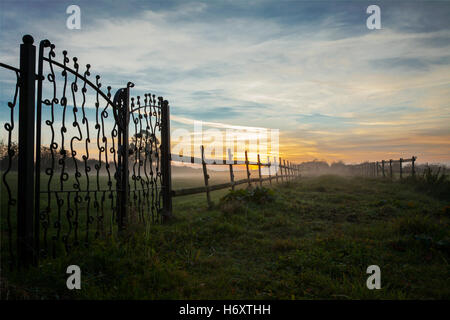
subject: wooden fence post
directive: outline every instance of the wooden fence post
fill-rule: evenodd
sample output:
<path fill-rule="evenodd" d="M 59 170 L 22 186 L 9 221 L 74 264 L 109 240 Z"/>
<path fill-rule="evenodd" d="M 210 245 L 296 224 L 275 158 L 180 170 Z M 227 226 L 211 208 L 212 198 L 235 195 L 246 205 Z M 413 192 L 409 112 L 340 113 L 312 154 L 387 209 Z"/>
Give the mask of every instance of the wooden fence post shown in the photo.
<path fill-rule="evenodd" d="M 289 162 L 289 169 L 291 178 L 293 178 L 293 171 L 292 164 L 293 163 Z"/>
<path fill-rule="evenodd" d="M 209 176 L 207 172 L 207 168 L 206 163 L 204 156 L 204 147 L 202 144 L 201 149 L 202 164 L 203 170 L 204 180 L 207 198 L 208 205 L 211 209 L 212 205 L 212 202 L 211 202 L 209 185 L 208 184 Z"/>
<path fill-rule="evenodd" d="M 402 164 L 403 160 L 404 159 L 400 158 L 399 163 L 400 177 L 401 180 L 402 178 Z"/>
<path fill-rule="evenodd" d="M 279 168 L 281 180 L 282 184 L 284 181 L 283 172 L 282 168 L 283 170 L 282 165 L 282 160 L 280 156 L 279 159 Z"/>
<path fill-rule="evenodd" d="M 291 164 L 290 161 L 287 161 L 288 171 L 288 175 L 291 180 L 292 178 Z"/>
<path fill-rule="evenodd" d="M 392 159 L 389 160 L 390 174 L 390 179 L 394 178 L 393 177 L 392 166 Z"/>
<path fill-rule="evenodd" d="M 259 179 L 260 187 L 262 187 L 262 182 L 261 167 L 260 156 L 258 153 L 257 157 L 258 161 L 258 165 Z"/>
<path fill-rule="evenodd" d="M 245 160 L 247 175 L 248 187 L 251 187 L 250 174 L 251 176 L 249 169 L 248 153 L 246 149 L 245 154 Z"/>
<path fill-rule="evenodd" d="M 290 173 L 291 179 L 293 179 L 293 169 L 292 164 L 289 160 L 288 164 Z"/>
<path fill-rule="evenodd" d="M 280 176 L 281 174 L 281 159 L 279 156 L 278 162 L 279 160 L 278 165 L 278 167 L 275 173 L 276 175 L 276 181 L 278 184 L 279 180 L 279 174 Z M 279 173 L 280 171 L 280 174 Z"/>
<path fill-rule="evenodd" d="M 267 160 L 268 166 L 269 182 L 271 186 L 272 184 L 271 169 L 271 165 L 270 158 L 268 155 Z"/>
<path fill-rule="evenodd" d="M 230 161 L 229 166 L 230 176 L 231 186 L 232 190 L 235 190 L 234 178 L 233 165 L 233 156 L 231 152 L 231 149 L 228 149 L 228 153 L 229 163 Z"/>
<path fill-rule="evenodd" d="M 290 175 L 290 171 L 289 162 L 288 159 L 285 164 L 286 165 L 287 179 L 289 181 L 291 177 Z"/>
<path fill-rule="evenodd" d="M 385 160 L 382 160 L 382 176 L 385 177 Z"/>
<path fill-rule="evenodd" d="M 412 177 L 415 177 L 415 162 L 416 158 L 414 155 L 412 158 L 412 170 L 411 174 L 412 172 Z"/>
<path fill-rule="evenodd" d="M 376 171 L 375 176 L 378 177 L 379 165 L 377 160 L 376 162 Z"/>
<path fill-rule="evenodd" d="M 290 175 L 291 177 L 292 180 L 293 178 L 293 172 L 292 163 L 289 161 L 288 163 Z"/>
<path fill-rule="evenodd" d="M 30 35 L 26 35 L 22 38 L 23 42 L 20 46 L 20 78 L 19 107 L 19 125 L 18 140 L 19 144 L 18 163 L 17 217 L 17 247 L 19 267 L 26 267 L 33 263 L 34 258 L 38 258 L 34 251 L 35 245 L 33 234 L 34 197 L 34 144 L 35 138 L 34 134 L 35 130 L 35 88 L 36 72 L 35 68 L 36 52 L 36 48 L 33 44 L 34 40 Z"/>
<path fill-rule="evenodd" d="M 287 160 L 283 160 L 284 167 L 284 171 L 286 176 L 286 180 L 289 181 L 289 173 L 288 162 Z"/>

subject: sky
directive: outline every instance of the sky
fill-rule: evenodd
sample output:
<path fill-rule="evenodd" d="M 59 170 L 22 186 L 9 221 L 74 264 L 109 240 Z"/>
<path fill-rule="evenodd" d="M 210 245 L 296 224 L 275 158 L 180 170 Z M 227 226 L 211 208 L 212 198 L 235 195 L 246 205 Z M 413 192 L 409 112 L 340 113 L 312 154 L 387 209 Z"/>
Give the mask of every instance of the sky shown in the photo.
<path fill-rule="evenodd" d="M 10 1 L 0 0 L 0 61 L 17 67 L 20 41 L 24 34 L 32 34 L 37 46 L 40 40 L 48 39 L 56 45 L 56 51 L 68 50 L 70 58 L 75 54 L 82 65 L 90 63 L 93 74 L 101 74 L 103 84 L 118 89 L 130 81 L 134 83 L 133 93 L 154 92 L 168 100 L 171 108 L 172 131 L 193 120 L 240 126 L 279 129 L 280 153 L 286 159 L 297 162 L 319 159 L 331 162 L 340 160 L 351 163 L 418 156 L 418 162 L 450 163 L 450 1 L 440 1 L 193 1 Z M 71 30 L 66 27 L 66 7 L 75 3 L 81 8 L 81 30 Z M 1 123 L 7 119 L 4 102 L 10 98 L 11 80 L 2 70 L 0 77 Z M 373 3 L 381 8 L 381 30 L 368 30 L 366 8 Z"/>

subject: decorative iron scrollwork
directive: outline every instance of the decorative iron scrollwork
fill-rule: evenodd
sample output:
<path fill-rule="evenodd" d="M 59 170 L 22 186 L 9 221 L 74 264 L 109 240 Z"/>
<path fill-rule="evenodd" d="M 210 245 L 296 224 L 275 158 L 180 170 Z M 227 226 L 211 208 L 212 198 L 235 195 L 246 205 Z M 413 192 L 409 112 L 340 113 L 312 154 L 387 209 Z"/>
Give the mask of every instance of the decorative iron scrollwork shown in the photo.
<path fill-rule="evenodd" d="M 66 50 L 57 53 L 55 45 L 48 40 L 42 40 L 39 45 L 38 62 L 36 112 L 36 137 L 35 234 L 35 247 L 39 248 L 38 257 L 52 257 L 78 246 L 89 246 L 93 238 L 110 236 L 119 231 L 129 222 L 154 223 L 161 221 L 161 122 L 161 107 L 164 100 L 149 93 L 131 98 L 130 93 L 135 84 L 129 82 L 112 97 L 110 85 L 104 91 L 100 75 L 91 76 L 91 64 L 82 65 L 77 57 L 71 57 Z M 20 69 L 0 63 L 0 67 L 15 71 L 16 81 L 13 100 L 8 103 L 10 118 L 4 125 L 8 138 L 2 159 L 2 180 L 8 200 L 6 216 L 6 235 L 11 267 L 14 260 L 14 249 L 13 210 L 17 203 L 9 180 L 17 155 L 17 146 L 13 141 L 16 120 L 14 116 L 16 103 L 20 89 Z"/>

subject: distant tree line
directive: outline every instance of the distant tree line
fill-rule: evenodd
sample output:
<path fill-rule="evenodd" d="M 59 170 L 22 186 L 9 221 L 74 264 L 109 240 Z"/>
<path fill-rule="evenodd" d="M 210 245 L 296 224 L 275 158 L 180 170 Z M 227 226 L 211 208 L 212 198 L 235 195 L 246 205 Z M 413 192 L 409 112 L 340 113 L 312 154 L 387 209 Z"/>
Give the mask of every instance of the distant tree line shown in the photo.
<path fill-rule="evenodd" d="M 42 172 L 47 168 L 51 168 L 53 163 L 56 170 L 60 170 L 61 166 L 60 161 L 65 157 L 64 165 L 67 172 L 75 171 L 77 166 L 79 172 L 83 172 L 85 168 L 85 163 L 82 158 L 82 156 L 78 154 L 73 158 L 70 150 L 64 150 L 60 148 L 57 150 L 53 150 L 53 161 L 52 158 L 52 152 L 50 148 L 42 145 L 40 149 L 41 153 L 40 160 Z M 142 164 L 145 157 L 145 152 L 152 155 L 153 162 L 156 158 L 155 153 L 155 142 L 159 149 L 159 140 L 152 134 L 144 130 L 132 136 L 129 146 L 130 168 L 134 167 L 135 154 L 139 151 Z M 10 151 L 8 149 L 8 144 L 0 140 L 0 168 L 3 172 L 10 166 L 10 171 L 17 171 L 18 167 L 18 163 L 19 147 L 17 143 L 12 141 Z M 95 166 L 100 164 L 100 173 L 106 173 L 106 163 L 104 160 L 105 156 L 102 152 L 103 159 L 99 161 L 97 152 L 90 155 L 86 163 L 90 170 L 96 172 Z M 114 155 L 108 151 L 108 160 L 110 167 L 110 173 L 114 166 Z"/>

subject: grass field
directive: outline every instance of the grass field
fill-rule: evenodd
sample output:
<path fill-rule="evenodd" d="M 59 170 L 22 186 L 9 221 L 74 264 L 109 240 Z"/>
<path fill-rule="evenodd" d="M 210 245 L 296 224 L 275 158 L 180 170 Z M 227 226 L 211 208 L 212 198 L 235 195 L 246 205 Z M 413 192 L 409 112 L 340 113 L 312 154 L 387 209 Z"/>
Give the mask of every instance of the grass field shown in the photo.
<path fill-rule="evenodd" d="M 136 224 L 130 227 L 127 240 L 107 239 L 95 242 L 89 249 L 81 249 L 66 256 L 42 261 L 40 265 L 25 272 L 8 273 L 3 269 L 1 287 L 2 299 L 25 299 L 29 298 L 50 299 L 446 299 L 450 298 L 450 231 L 450 203 L 420 192 L 412 185 L 380 179 L 347 178 L 334 176 L 321 176 L 277 185 L 268 198 L 219 202 L 228 190 L 212 192 L 215 208 L 208 210 L 204 194 L 173 199 L 175 219 L 164 225 L 150 225 L 146 230 Z M 72 264 L 79 265 L 82 271 L 82 289 L 70 291 L 66 287 L 66 267 Z M 378 265 L 381 269 L 381 290 L 368 290 L 366 268 L 370 265 Z"/>

